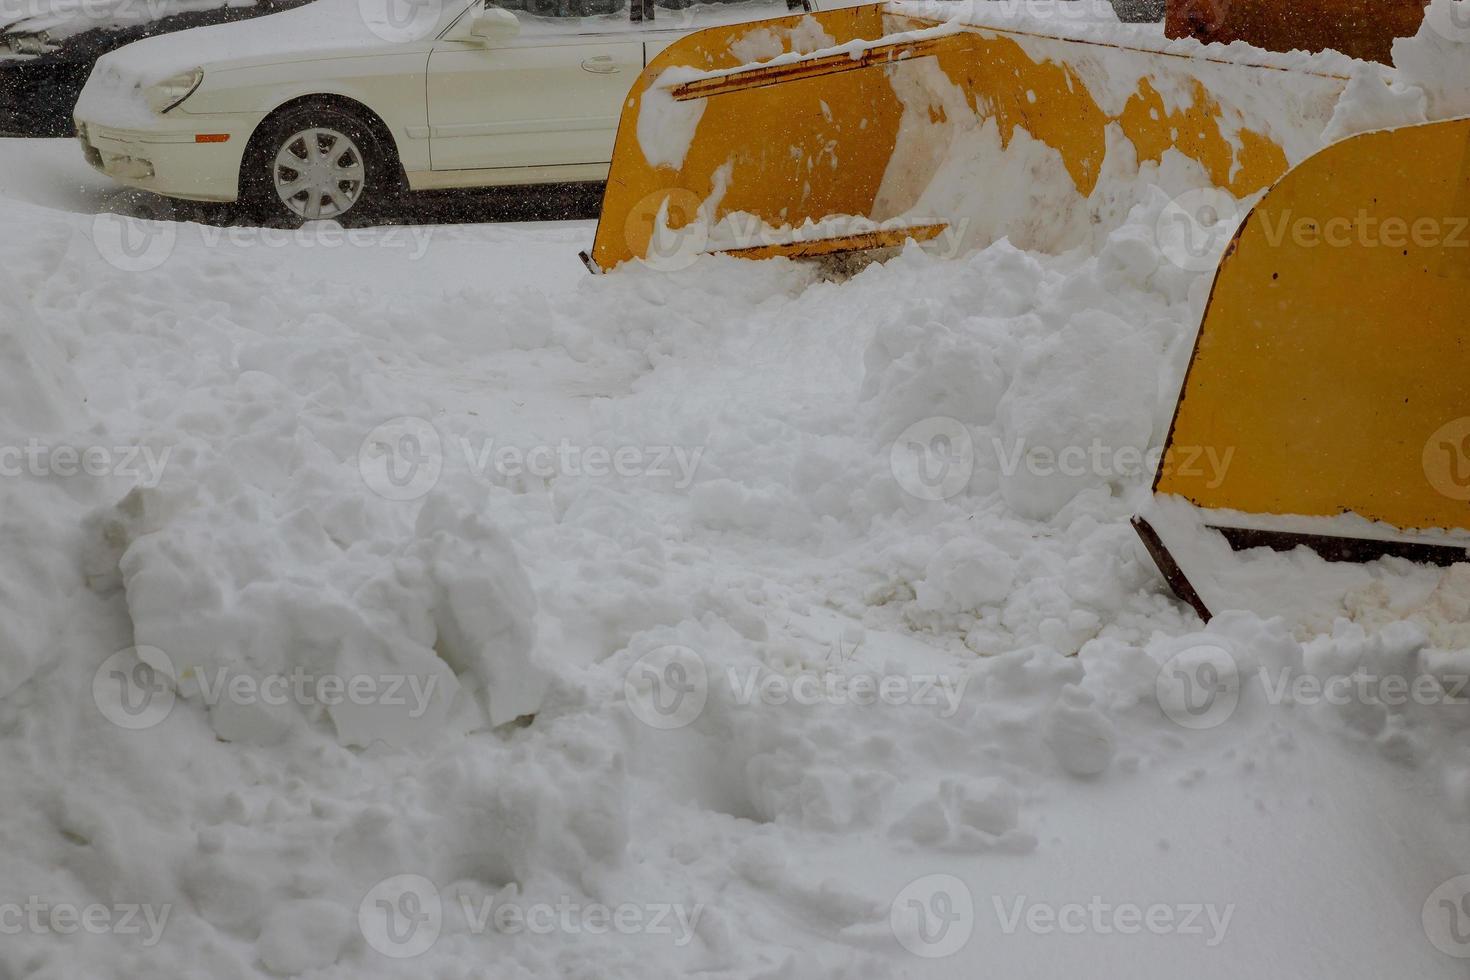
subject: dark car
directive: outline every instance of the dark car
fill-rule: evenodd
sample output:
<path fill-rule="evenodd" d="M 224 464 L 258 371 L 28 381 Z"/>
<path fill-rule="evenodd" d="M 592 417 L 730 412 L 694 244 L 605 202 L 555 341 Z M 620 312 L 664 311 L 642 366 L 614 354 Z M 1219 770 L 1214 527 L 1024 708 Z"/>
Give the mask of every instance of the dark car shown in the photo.
<path fill-rule="evenodd" d="M 197 27 L 248 19 L 303 5 L 311 0 L 121 0 L 99 15 L 95 3 L 70 10 L 60 5 L 52 12 L 35 14 L 0 26 L 0 136 L 63 137 L 73 135 L 73 108 L 97 58 L 113 50 L 146 37 Z M 91 16 L 91 23 L 78 19 Z"/>

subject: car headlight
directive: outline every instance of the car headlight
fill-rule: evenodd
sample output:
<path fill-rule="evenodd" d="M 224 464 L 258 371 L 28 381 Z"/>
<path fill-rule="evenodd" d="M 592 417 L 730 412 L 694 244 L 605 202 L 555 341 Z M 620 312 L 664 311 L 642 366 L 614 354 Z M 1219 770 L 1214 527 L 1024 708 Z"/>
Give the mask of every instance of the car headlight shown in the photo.
<path fill-rule="evenodd" d="M 196 90 L 203 80 L 204 73 L 202 68 L 195 68 L 144 88 L 144 96 L 151 109 L 160 114 L 166 113 L 186 100 Z"/>

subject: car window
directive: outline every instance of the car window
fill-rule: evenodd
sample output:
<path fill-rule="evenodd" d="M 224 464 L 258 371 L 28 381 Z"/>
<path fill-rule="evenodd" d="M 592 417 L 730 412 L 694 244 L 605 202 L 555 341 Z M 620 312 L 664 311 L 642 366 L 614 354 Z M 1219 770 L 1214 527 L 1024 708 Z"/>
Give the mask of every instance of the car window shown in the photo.
<path fill-rule="evenodd" d="M 629 0 L 487 0 L 486 7 L 498 7 L 511 11 L 521 21 L 523 34 L 531 36 L 550 34 L 587 34 L 621 32 L 629 30 Z"/>
<path fill-rule="evenodd" d="M 611 16 L 620 13 L 627 14 L 629 0 L 497 0 L 493 5 L 515 12 L 548 19 L 566 19 Z"/>
<path fill-rule="evenodd" d="M 783 16 L 790 12 L 787 0 L 656 0 L 653 21 L 633 21 L 630 3 L 642 4 L 644 0 L 486 0 L 487 6 L 497 6 L 512 12 L 521 20 L 523 32 L 532 35 L 551 33 L 621 33 L 637 30 L 691 30 L 716 24 Z"/>

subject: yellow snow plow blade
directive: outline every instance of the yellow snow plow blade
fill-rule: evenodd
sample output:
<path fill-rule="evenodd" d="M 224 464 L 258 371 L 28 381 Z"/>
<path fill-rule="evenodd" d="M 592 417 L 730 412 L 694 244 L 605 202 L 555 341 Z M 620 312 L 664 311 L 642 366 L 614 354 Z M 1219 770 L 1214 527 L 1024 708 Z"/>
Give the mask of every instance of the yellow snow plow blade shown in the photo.
<path fill-rule="evenodd" d="M 1304 544 L 1331 560 L 1363 561 L 1393 555 L 1436 565 L 1464 561 L 1470 521 L 1470 163 L 1470 119 L 1365 134 L 1335 144 L 1293 169 L 1250 211 L 1220 264 L 1154 485 L 1159 506 L 1200 508 L 1199 524 L 1223 535 L 1236 550 L 1262 546 L 1284 551 Z M 1208 604 L 1179 552 L 1183 549 L 1145 519 L 1135 523 L 1175 591 L 1208 617 Z"/>
<path fill-rule="evenodd" d="M 1346 80 L 1337 75 L 1270 64 L 1252 65 L 1165 50 L 1166 42 L 1130 47 L 999 27 L 943 23 L 904 12 L 903 3 L 869 5 L 704 30 L 678 40 L 653 60 L 635 84 L 624 106 L 592 259 L 604 271 L 635 258 L 663 265 L 708 252 L 777 255 L 794 239 L 812 240 L 812 226 L 835 241 L 866 233 L 874 222 L 887 228 L 946 226 L 951 245 L 977 246 L 1007 235 L 1020 247 L 1056 251 L 1091 243 L 1127 213 L 1112 181 L 1136 180 L 1140 167 L 1161 164 L 1172 150 L 1181 156 L 1196 186 L 1217 186 L 1241 197 L 1267 187 L 1310 149 L 1305 135 L 1321 131 Z M 1250 72 L 1248 84 L 1211 85 L 1213 78 L 1238 78 Z M 1035 189 L 1042 185 L 1065 190 L 1049 198 Z"/>
<path fill-rule="evenodd" d="M 1174 421 L 1156 491 L 1184 496 L 1199 506 L 1266 514 L 1332 516 L 1348 512 L 1403 528 L 1470 528 L 1470 185 L 1470 119 L 1361 135 L 1334 145 L 1290 172 L 1248 215 L 1220 267 Z M 1222 479 L 1182 464 L 1186 455 L 1209 448 L 1233 454 Z"/>

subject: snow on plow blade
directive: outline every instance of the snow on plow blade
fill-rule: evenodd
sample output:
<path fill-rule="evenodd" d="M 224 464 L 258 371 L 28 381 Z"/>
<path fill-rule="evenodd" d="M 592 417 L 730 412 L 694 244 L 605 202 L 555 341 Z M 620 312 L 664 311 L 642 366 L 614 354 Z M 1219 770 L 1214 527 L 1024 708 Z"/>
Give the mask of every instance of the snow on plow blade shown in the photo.
<path fill-rule="evenodd" d="M 658 55 L 635 83 L 625 103 L 591 260 L 603 271 L 635 258 L 669 269 L 710 251 L 764 256 L 841 250 L 834 244 L 876 235 L 882 244 L 900 243 L 921 228 L 950 250 L 980 246 L 1007 235 L 1020 247 L 1054 252 L 1096 243 L 1121 222 L 1141 185 L 1155 181 L 1174 194 L 1196 187 L 1221 187 L 1238 197 L 1262 190 L 1313 149 L 1347 80 L 1334 72 L 1303 69 L 1302 62 L 1261 52 L 1259 64 L 1233 62 L 1141 32 L 1118 32 L 1128 43 L 1046 34 L 973 5 L 964 24 L 919 15 L 934 9 L 889 2 L 705 30 L 686 36 Z"/>
<path fill-rule="evenodd" d="M 1220 264 L 1155 482 L 1155 512 L 1134 522 L 1172 587 L 1203 616 L 1256 600 L 1221 587 L 1220 546 L 1206 559 L 1194 531 L 1225 538 L 1230 549 L 1307 547 L 1332 561 L 1365 562 L 1389 555 L 1438 566 L 1466 560 L 1470 534 L 1470 241 L 1470 119 L 1364 134 L 1329 147 L 1289 172 L 1249 213 Z"/>

